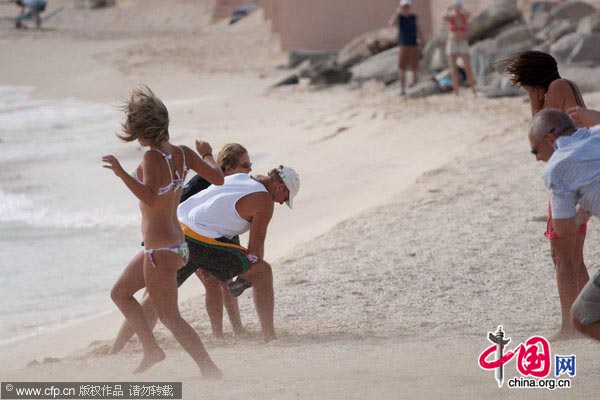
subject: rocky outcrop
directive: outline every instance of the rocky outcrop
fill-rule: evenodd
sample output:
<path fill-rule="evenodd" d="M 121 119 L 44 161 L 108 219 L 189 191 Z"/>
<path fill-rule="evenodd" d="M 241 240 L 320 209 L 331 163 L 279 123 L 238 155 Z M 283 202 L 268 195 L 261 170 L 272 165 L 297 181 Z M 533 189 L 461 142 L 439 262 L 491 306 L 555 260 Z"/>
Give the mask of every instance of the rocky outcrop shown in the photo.
<path fill-rule="evenodd" d="M 299 50 L 298 50 L 293 50 L 288 53 L 288 61 L 287 68 L 294 68 L 298 66 L 304 62 L 308 60 L 313 65 L 319 64 L 336 58 L 337 54 L 336 52 L 326 51 Z"/>
<path fill-rule="evenodd" d="M 369 58 L 351 68 L 354 81 L 361 82 L 369 80 L 376 80 L 385 83 L 390 83 L 397 79 L 398 69 L 397 71 L 398 55 L 399 49 L 396 47 L 385 51 Z"/>
<path fill-rule="evenodd" d="M 575 22 L 579 21 L 583 18 L 596 12 L 595 7 L 591 5 L 584 2 L 578 1 L 560 3 L 551 9 L 550 14 L 552 20 L 567 20 Z"/>
<path fill-rule="evenodd" d="M 355 38 L 341 49 L 337 57 L 337 64 L 349 68 L 365 59 L 395 46 L 396 44 L 396 33 L 395 28 L 386 27 L 365 33 Z"/>
<path fill-rule="evenodd" d="M 469 42 L 473 43 L 493 36 L 496 31 L 504 26 L 522 18 L 522 15 L 517 6 L 516 0 L 499 0 L 494 2 L 491 6 L 474 16 L 469 22 Z"/>
<path fill-rule="evenodd" d="M 600 34 L 595 34 L 591 35 L 581 35 L 581 36 L 573 48 L 566 61 L 571 64 L 574 63 L 581 63 L 589 65 L 597 65 L 600 61 Z"/>
<path fill-rule="evenodd" d="M 561 71 L 567 66 L 593 67 L 600 64 L 600 13 L 591 5 L 581 1 L 557 3 L 553 1 L 537 1 L 532 3 L 529 10 L 522 12 L 517 8 L 517 0 L 494 0 L 488 8 L 473 16 L 469 23 L 470 61 L 479 86 L 486 88 L 495 96 L 512 95 L 524 92 L 509 85 L 507 79 L 503 79 L 501 61 L 517 51 L 535 49 L 551 53 L 561 64 Z M 304 60 L 310 60 L 309 65 L 303 68 L 300 76 L 309 79 L 312 84 L 331 84 L 352 81 L 359 85 L 368 80 L 375 80 L 388 84 L 397 80 L 398 49 L 395 45 L 396 29 L 385 27 L 359 36 L 343 47 L 335 59 L 301 56 L 290 54 L 290 65 L 296 65 Z M 420 64 L 422 76 L 434 76 L 449 67 L 445 49 L 447 35 L 443 34 L 427 39 Z M 417 86 L 413 94 L 417 97 L 446 90 L 435 78 Z M 287 78 L 286 83 L 296 82 L 297 76 Z"/>

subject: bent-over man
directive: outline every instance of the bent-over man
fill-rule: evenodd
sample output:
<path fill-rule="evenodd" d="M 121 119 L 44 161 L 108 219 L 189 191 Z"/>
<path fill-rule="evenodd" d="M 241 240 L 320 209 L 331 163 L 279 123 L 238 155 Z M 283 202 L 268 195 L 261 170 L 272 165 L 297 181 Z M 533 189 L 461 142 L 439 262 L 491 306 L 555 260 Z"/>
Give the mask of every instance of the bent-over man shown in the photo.
<path fill-rule="evenodd" d="M 581 226 L 593 215 L 600 216 L 600 126 L 577 129 L 568 115 L 557 109 L 544 109 L 534 116 L 529 135 L 532 152 L 538 160 L 548 161 L 543 174 L 545 185 L 550 191 L 550 205 L 552 213 L 552 222 L 558 234 L 568 240 L 574 240 Z M 559 291 L 568 294 L 565 298 L 572 299 L 568 305 L 572 310 L 575 328 L 588 335 L 600 340 L 600 273 L 589 281 L 587 271 L 579 271 L 568 256 L 557 267 L 557 280 Z"/>

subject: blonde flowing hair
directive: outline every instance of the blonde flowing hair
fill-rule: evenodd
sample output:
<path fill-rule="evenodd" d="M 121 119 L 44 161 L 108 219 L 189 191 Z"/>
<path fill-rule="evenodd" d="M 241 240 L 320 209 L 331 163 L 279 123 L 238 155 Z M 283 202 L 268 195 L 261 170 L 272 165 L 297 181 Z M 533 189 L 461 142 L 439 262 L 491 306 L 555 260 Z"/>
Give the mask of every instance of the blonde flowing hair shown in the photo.
<path fill-rule="evenodd" d="M 123 132 L 121 135 L 117 134 L 120 139 L 126 142 L 130 142 L 139 139 L 143 139 L 153 143 L 158 143 L 165 140 L 169 140 L 169 117 L 167 109 L 163 102 L 157 97 L 148 86 L 145 85 L 140 88 L 134 89 L 131 94 L 130 99 L 120 108 L 126 115 L 126 120 L 121 124 Z"/>

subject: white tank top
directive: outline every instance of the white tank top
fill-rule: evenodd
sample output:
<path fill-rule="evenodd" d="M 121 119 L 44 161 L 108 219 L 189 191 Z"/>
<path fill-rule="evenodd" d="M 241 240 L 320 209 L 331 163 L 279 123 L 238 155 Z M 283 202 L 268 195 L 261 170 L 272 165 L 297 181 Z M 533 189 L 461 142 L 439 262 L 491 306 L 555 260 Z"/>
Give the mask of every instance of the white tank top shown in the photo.
<path fill-rule="evenodd" d="M 230 239 L 249 230 L 251 224 L 242 218 L 236 210 L 236 204 L 239 199 L 249 194 L 259 192 L 267 192 L 266 188 L 260 183 L 251 178 L 248 174 L 240 173 L 225 177 L 224 185 L 218 186 L 213 185 L 191 197 L 178 206 L 177 214 L 179 221 L 201 235 L 212 238 L 216 238 L 224 236 Z"/>

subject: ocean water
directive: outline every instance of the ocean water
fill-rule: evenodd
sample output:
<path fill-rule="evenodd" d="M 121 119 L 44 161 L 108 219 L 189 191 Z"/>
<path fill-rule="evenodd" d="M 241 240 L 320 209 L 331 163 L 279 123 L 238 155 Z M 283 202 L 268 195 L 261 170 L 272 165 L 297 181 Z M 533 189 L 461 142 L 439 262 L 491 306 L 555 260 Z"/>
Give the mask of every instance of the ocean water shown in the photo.
<path fill-rule="evenodd" d="M 110 171 L 102 168 L 100 160 L 102 154 L 112 152 L 124 160 L 123 165 L 132 166 L 141 159 L 141 152 L 133 146 L 127 148 L 115 138 L 121 117 L 114 104 L 98 104 L 71 99 L 51 100 L 32 100 L 29 95 L 32 88 L 16 87 L 0 87 L 0 284 L 3 294 L 0 304 L 0 348 L 25 338 L 44 333 L 62 325 L 108 312 L 115 309 L 109 297 L 110 289 L 128 260 L 140 249 L 139 214 L 136 201 Z"/>

